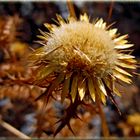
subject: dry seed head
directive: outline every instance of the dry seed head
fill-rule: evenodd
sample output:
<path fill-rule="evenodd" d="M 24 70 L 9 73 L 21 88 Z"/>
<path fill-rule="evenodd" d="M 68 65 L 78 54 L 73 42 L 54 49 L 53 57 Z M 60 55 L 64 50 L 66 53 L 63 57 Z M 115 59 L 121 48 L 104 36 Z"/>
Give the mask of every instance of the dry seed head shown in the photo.
<path fill-rule="evenodd" d="M 44 50 L 44 51 L 48 52 L 48 49 L 52 50 L 60 46 L 62 47 L 49 55 L 47 59 L 51 60 L 54 64 L 58 66 L 58 68 L 62 67 L 63 70 L 68 69 L 68 70 L 80 72 L 81 69 L 83 72 L 83 74 L 88 73 L 92 75 L 93 76 L 103 76 L 107 72 L 111 72 L 113 67 L 114 67 L 114 62 L 116 59 L 116 52 L 113 47 L 114 43 L 111 39 L 109 35 L 106 31 L 94 26 L 94 25 L 88 22 L 78 21 L 73 22 L 68 24 L 64 24 L 53 31 L 53 33 L 49 39 L 48 37 L 47 46 Z M 58 70 L 59 72 L 61 69 Z"/>
<path fill-rule="evenodd" d="M 42 32 L 41 30 L 42 35 L 38 36 L 43 40 L 39 42 L 44 46 L 35 51 L 30 57 L 30 60 L 33 61 L 33 65 L 38 66 L 37 71 L 36 81 L 41 82 L 46 79 L 52 75 L 56 76 L 52 81 L 48 90 L 49 94 L 55 89 L 62 85 L 62 96 L 61 94 L 62 101 L 70 95 L 73 103 L 77 97 L 82 101 L 86 95 L 94 101 L 96 100 L 96 96 L 99 96 L 101 101 L 104 103 L 106 102 L 106 96 L 109 96 L 115 103 L 112 93 L 119 94 L 114 85 L 114 81 L 121 80 L 127 83 L 131 83 L 131 78 L 130 70 L 136 68 L 136 60 L 130 54 L 126 54 L 126 50 L 129 52 L 127 49 L 133 46 L 132 44 L 128 44 L 127 37 L 128 35 L 118 36 L 117 29 L 108 29 L 105 22 L 101 19 L 97 20 L 96 22 L 90 23 L 87 15 L 83 14 L 78 21 L 70 17 L 67 21 L 64 21 L 61 16 L 57 16 L 59 26 L 47 24 L 44 25 L 50 30 L 50 33 Z"/>

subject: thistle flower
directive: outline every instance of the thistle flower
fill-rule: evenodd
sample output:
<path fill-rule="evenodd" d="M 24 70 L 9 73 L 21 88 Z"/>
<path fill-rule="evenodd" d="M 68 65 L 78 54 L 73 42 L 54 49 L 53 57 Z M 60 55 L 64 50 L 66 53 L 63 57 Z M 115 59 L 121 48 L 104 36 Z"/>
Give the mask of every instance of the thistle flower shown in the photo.
<path fill-rule="evenodd" d="M 30 58 L 32 62 L 33 66 L 36 66 L 36 78 L 35 80 L 38 85 L 44 81 L 48 81 L 49 85 L 46 92 L 40 96 L 47 95 L 48 99 L 56 89 L 61 89 L 61 98 L 62 102 L 68 97 L 74 105 L 77 101 L 81 102 L 87 100 L 87 99 L 96 102 L 96 100 L 101 100 L 105 105 L 106 101 L 106 97 L 110 97 L 114 104 L 115 102 L 113 94 L 121 95 L 115 86 L 115 82 L 123 81 L 125 83 L 130 84 L 132 75 L 131 74 L 131 70 L 136 69 L 136 61 L 134 56 L 130 55 L 131 51 L 128 49 L 134 46 L 127 41 L 128 35 L 119 36 L 116 29 L 110 29 L 102 19 L 90 22 L 88 16 L 85 14 L 80 16 L 80 21 L 69 17 L 66 22 L 61 16 L 57 15 L 57 22 L 58 26 L 53 24 L 44 24 L 50 32 L 49 33 L 41 31 L 41 35 L 37 37 L 43 40 L 38 42 L 44 46 L 34 51 Z"/>

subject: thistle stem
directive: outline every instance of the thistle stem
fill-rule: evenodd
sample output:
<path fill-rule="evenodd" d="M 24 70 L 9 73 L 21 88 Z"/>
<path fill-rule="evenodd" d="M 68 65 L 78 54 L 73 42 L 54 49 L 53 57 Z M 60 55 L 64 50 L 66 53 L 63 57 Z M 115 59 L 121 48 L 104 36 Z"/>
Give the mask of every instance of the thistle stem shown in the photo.
<path fill-rule="evenodd" d="M 114 3 L 112 0 L 111 2 L 108 15 L 107 21 L 109 22 L 110 18 L 111 18 L 113 9 Z"/>
<path fill-rule="evenodd" d="M 72 4 L 71 0 L 67 0 L 67 4 L 70 15 L 72 17 L 76 19 L 76 16 L 73 4 Z"/>
<path fill-rule="evenodd" d="M 109 132 L 106 120 L 105 115 L 101 106 L 101 104 L 99 104 L 99 113 L 101 118 L 102 124 L 102 128 L 103 136 L 105 137 L 109 137 Z"/>
<path fill-rule="evenodd" d="M 27 136 L 12 126 L 6 122 L 0 119 L 0 125 L 12 133 L 20 138 L 25 139 L 32 139 L 28 136 Z"/>
<path fill-rule="evenodd" d="M 99 97 L 99 95 L 96 96 L 97 106 L 99 110 L 99 114 L 101 118 L 101 121 L 102 125 L 101 123 L 102 128 L 102 132 L 104 137 L 109 137 L 109 130 L 107 125 L 106 118 L 101 105 L 101 101 Z"/>

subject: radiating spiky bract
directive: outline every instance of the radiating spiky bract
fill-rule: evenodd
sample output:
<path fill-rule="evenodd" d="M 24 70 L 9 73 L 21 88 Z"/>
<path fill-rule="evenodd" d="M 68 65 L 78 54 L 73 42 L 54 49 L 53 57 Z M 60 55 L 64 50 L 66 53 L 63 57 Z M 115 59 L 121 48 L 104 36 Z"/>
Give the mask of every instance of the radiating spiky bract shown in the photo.
<path fill-rule="evenodd" d="M 106 101 L 106 97 L 109 96 L 114 103 L 113 93 L 120 94 L 114 86 L 114 82 L 120 80 L 126 83 L 130 84 L 132 75 L 130 74 L 131 70 L 136 68 L 136 61 L 134 56 L 130 55 L 130 50 L 127 49 L 134 45 L 128 43 L 127 39 L 128 35 L 119 36 L 117 33 L 117 29 L 110 29 L 102 19 L 97 20 L 92 23 L 89 22 L 88 16 L 85 14 L 80 16 L 80 20 L 76 20 L 72 18 L 70 18 L 65 22 L 61 16 L 57 15 L 57 21 L 58 26 L 51 24 L 44 24 L 49 29 L 49 33 L 41 31 L 41 35 L 38 37 L 43 40 L 38 42 L 44 45 L 35 51 L 30 57 L 33 65 L 37 67 L 36 71 L 37 71 L 36 79 L 35 80 L 37 84 L 51 77 L 53 77 L 51 81 L 49 81 L 48 93 L 46 93 L 48 96 L 51 95 L 54 90 L 58 88 L 61 89 L 61 99 L 63 102 L 65 98 L 70 97 L 73 103 L 78 98 L 82 101 L 87 97 L 95 102 L 97 95 L 104 104 Z"/>

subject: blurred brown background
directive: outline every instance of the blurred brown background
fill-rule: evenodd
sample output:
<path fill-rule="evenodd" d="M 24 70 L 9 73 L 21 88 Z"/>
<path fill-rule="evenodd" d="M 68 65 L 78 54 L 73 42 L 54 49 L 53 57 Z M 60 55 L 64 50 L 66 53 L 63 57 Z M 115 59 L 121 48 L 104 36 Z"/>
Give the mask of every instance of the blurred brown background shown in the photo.
<path fill-rule="evenodd" d="M 90 2 L 82 1 L 84 2 L 76 1 L 74 2 L 74 6 L 76 13 L 77 17 L 79 17 L 80 13 L 82 13 L 86 12 L 92 18 L 90 19 L 102 18 L 109 23 L 115 22 L 115 23 L 114 27 L 118 28 L 121 34 L 125 34 L 128 33 L 130 37 L 130 41 L 135 44 L 135 49 L 134 54 L 138 56 L 139 56 L 139 52 L 138 51 L 140 47 L 139 36 L 140 38 L 140 25 L 139 27 L 140 21 L 140 3 L 138 2 L 113 2 L 112 10 L 112 14 L 110 18 L 108 20 L 110 5 L 111 7 L 111 2 Z M 69 15 L 66 2 L 61 2 L 57 1 L 51 2 L 28 2 L 22 1 L 24 2 L 1 2 L 0 5 L 0 15 L 2 16 L 6 16 L 10 15 L 11 16 L 17 14 L 23 19 L 23 27 L 22 27 L 24 34 L 22 37 L 23 40 L 28 42 L 31 43 L 35 40 L 36 40 L 36 36 L 38 33 L 38 28 L 44 29 L 43 28 L 43 23 L 47 22 L 49 23 L 53 23 L 52 18 L 56 19 L 55 18 L 56 13 L 60 14 L 65 18 Z"/>
<path fill-rule="evenodd" d="M 102 18 L 109 23 L 116 22 L 112 27 L 117 27 L 121 34 L 129 34 L 129 40 L 135 45 L 133 54 L 139 59 L 140 53 L 139 54 L 140 48 L 140 2 L 84 2 L 76 1 L 74 3 L 74 7 L 77 17 L 82 13 L 87 12 L 91 19 Z M 19 30 L 21 33 L 19 40 L 26 43 L 30 46 L 34 48 L 40 46 L 34 42 L 38 38 L 35 36 L 39 34 L 38 29 L 46 30 L 43 25 L 44 22 L 53 23 L 52 18 L 56 19 L 56 13 L 61 15 L 65 19 L 69 14 L 66 2 L 58 2 L 60 1 L 52 2 L 27 2 L 0 2 L 0 16 L 5 17 L 17 15 L 22 19 L 22 22 Z M 134 76 L 134 84 L 126 87 L 124 90 L 122 87 L 122 98 L 116 97 L 116 100 L 121 111 L 123 115 L 119 115 L 114 106 L 109 100 L 108 102 L 108 106 L 104 108 L 110 132 L 112 136 L 117 136 L 121 137 L 125 136 L 129 137 L 136 136 L 140 136 L 140 80 L 140 76 Z M 24 133 L 31 136 L 37 136 L 36 127 L 37 122 L 36 113 L 36 106 L 30 104 L 30 102 L 25 99 L 13 99 L 6 97 L 0 100 L 0 112 L 4 119 L 6 121 Z M 85 123 L 84 124 L 78 121 L 73 121 L 72 126 L 76 132 L 78 136 L 87 137 L 98 137 L 102 136 L 101 129 L 101 122 L 99 116 L 94 114 L 91 110 L 90 113 L 93 115 L 89 115 L 84 109 L 79 109 L 80 114 L 84 116 L 83 118 Z M 58 102 L 54 101 L 56 102 L 51 102 L 50 106 L 57 112 L 57 116 L 62 116 L 63 112 L 64 106 Z M 41 135 L 45 137 L 52 136 L 53 131 L 47 123 L 52 120 L 47 115 L 44 120 L 45 128 L 46 133 Z M 11 137 L 15 136 L 0 126 L 0 136 L 5 137 L 9 136 Z M 67 128 L 58 136 L 72 136 L 72 135 Z M 109 19 L 109 11 L 112 4 L 112 13 Z M 1 62 L 3 62 L 2 58 L 3 54 L 0 53 Z M 48 113 L 55 114 L 48 109 Z M 25 89 L 22 94 L 25 94 Z"/>

